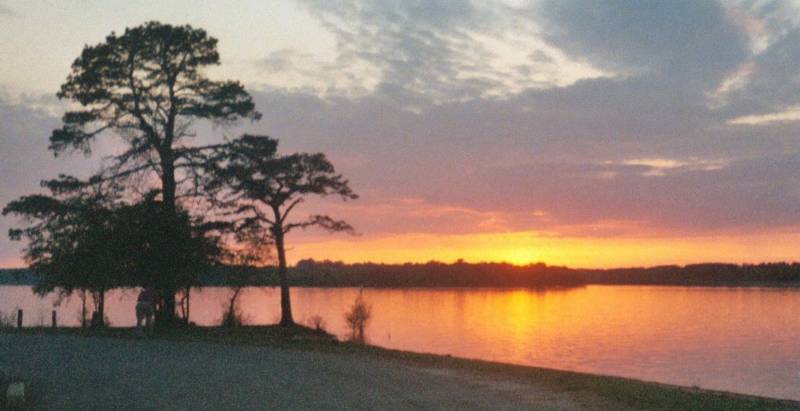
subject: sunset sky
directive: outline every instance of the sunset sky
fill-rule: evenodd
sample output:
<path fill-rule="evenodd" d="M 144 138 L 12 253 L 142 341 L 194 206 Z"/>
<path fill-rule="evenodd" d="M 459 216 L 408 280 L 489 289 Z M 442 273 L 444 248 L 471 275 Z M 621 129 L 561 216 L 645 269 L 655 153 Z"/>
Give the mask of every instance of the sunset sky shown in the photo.
<path fill-rule="evenodd" d="M 54 96 L 84 44 L 99 44 L 107 34 L 151 20 L 202 27 L 218 39 L 222 64 L 210 71 L 212 77 L 241 80 L 254 97 L 263 120 L 228 129 L 197 124 L 198 138 L 209 142 L 246 131 L 279 138 L 281 152 L 324 151 L 362 197 L 353 203 L 330 198 L 305 204 L 305 212 L 325 212 L 352 222 L 361 236 L 335 235 L 311 231 L 289 237 L 289 260 L 304 258 L 391 262 L 443 260 L 534 262 L 582 267 L 604 267 L 711 261 L 747 262 L 800 260 L 800 2 L 766 0 L 637 2 L 618 0 L 377 1 L 331 0 L 193 2 L 189 1 L 0 1 L 0 204 L 39 190 L 39 181 L 66 172 L 85 176 L 99 166 L 101 158 L 120 149 L 111 139 L 103 139 L 89 159 L 79 154 L 55 158 L 47 149 L 49 136 L 65 106 Z M 21 266 L 20 243 L 11 243 L 4 233 L 19 221 L 0 217 L 0 267 Z"/>

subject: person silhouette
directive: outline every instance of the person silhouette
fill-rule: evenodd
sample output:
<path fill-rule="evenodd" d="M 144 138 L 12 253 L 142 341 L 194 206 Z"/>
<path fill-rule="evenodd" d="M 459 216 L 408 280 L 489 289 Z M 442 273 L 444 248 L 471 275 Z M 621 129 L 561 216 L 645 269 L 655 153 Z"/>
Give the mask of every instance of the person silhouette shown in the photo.
<path fill-rule="evenodd" d="M 155 306 L 157 298 L 157 292 L 152 288 L 146 287 L 138 294 L 137 303 L 135 309 L 137 321 L 137 329 L 140 333 L 143 331 L 142 327 L 143 323 L 148 332 L 152 330 L 155 311 Z"/>

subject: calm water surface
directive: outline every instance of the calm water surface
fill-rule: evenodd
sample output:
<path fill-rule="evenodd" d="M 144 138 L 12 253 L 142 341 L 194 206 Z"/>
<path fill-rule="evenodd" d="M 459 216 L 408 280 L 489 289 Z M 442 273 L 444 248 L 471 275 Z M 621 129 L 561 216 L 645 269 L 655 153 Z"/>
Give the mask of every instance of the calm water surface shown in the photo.
<path fill-rule="evenodd" d="M 800 290 L 788 289 L 633 286 L 588 286 L 579 288 L 549 291 L 480 289 L 364 289 L 364 299 L 372 305 L 373 317 L 367 330 L 370 343 L 391 348 L 635 378 L 645 380 L 785 398 L 800 399 Z M 343 338 L 347 333 L 343 315 L 360 291 L 350 288 L 294 288 L 292 292 L 295 319 L 302 322 L 315 315 L 323 316 L 328 330 Z M 54 298 L 40 299 L 32 295 L 29 287 L 0 287 L 0 311 L 6 313 L 22 307 L 27 325 L 49 324 Z M 279 291 L 272 288 L 248 288 L 241 297 L 242 309 L 251 324 L 275 323 L 279 317 Z M 193 292 L 191 300 L 191 320 L 202 325 L 217 324 L 230 291 L 223 288 L 205 288 Z M 107 315 L 114 326 L 135 325 L 134 308 L 136 291 L 118 290 L 107 296 Z M 75 325 L 79 323 L 80 302 L 76 297 L 63 301 L 57 308 L 60 325 Z"/>

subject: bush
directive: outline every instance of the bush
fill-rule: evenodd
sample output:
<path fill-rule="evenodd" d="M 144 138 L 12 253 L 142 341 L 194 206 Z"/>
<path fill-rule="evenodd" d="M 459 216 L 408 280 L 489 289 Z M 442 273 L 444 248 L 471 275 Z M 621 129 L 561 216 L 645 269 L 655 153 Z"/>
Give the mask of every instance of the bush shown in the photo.
<path fill-rule="evenodd" d="M 243 289 L 242 287 L 235 287 L 228 301 L 224 306 L 224 310 L 222 318 L 220 322 L 221 326 L 226 327 L 238 327 L 244 325 L 248 322 L 248 318 L 246 318 L 240 307 L 239 298 Z"/>
<path fill-rule="evenodd" d="M 366 341 L 365 336 L 365 330 L 371 316 L 371 306 L 366 303 L 363 298 L 363 292 L 359 292 L 359 293 L 350 309 L 350 311 L 345 313 L 345 318 L 350 330 L 350 338 L 352 342 L 363 343 Z"/>
<path fill-rule="evenodd" d="M 326 324 L 324 319 L 319 315 L 315 315 L 310 317 L 307 319 L 307 325 L 312 328 L 313 328 L 318 331 L 325 331 Z"/>
<path fill-rule="evenodd" d="M 91 319 L 89 323 L 89 328 L 104 328 L 111 327 L 110 321 L 107 315 L 101 315 L 100 311 L 95 311 L 91 313 Z"/>
<path fill-rule="evenodd" d="M 16 325 L 16 317 L 13 313 L 5 314 L 1 311 L 0 312 L 0 328 L 14 328 Z"/>
<path fill-rule="evenodd" d="M 224 327 L 237 327 L 245 325 L 248 322 L 247 319 L 241 310 L 238 306 L 232 307 L 227 307 L 224 312 L 221 320 L 220 325 Z"/>

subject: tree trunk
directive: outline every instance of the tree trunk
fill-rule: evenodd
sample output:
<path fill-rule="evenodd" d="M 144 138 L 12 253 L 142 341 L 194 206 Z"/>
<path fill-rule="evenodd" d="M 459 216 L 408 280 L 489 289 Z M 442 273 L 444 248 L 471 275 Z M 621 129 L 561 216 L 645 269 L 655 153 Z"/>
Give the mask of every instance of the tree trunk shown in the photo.
<path fill-rule="evenodd" d="M 176 194 L 176 186 L 174 162 L 171 151 L 167 152 L 162 152 L 161 155 L 162 176 L 161 174 L 163 204 L 166 222 L 165 230 L 168 237 L 169 248 L 172 250 L 177 249 L 176 239 L 173 230 L 177 217 Z M 170 327 L 176 325 L 176 303 L 175 296 L 177 292 L 175 281 L 178 276 L 177 267 L 171 262 L 167 266 L 166 272 L 163 275 L 167 276 L 162 283 L 161 291 L 161 295 L 163 302 L 160 315 L 161 325 Z"/>
<path fill-rule="evenodd" d="M 186 293 L 185 298 L 186 302 L 185 305 L 185 321 L 187 326 L 191 325 L 190 324 L 189 318 L 190 312 L 190 294 L 191 286 L 187 286 L 185 291 Z"/>
<path fill-rule="evenodd" d="M 277 251 L 279 264 L 278 269 L 279 278 L 281 290 L 281 315 L 280 326 L 287 327 L 292 326 L 295 324 L 292 317 L 288 278 L 287 271 L 287 267 L 284 242 L 284 235 L 279 226 L 275 231 L 275 243 Z"/>
<path fill-rule="evenodd" d="M 101 288 L 99 292 L 99 299 L 98 312 L 101 326 L 105 326 L 105 289 Z"/>
<path fill-rule="evenodd" d="M 177 325 L 175 314 L 176 303 L 175 296 L 176 291 L 174 286 L 167 285 L 162 288 L 161 292 L 163 296 L 163 303 L 161 307 L 160 325 L 169 327 Z"/>
<path fill-rule="evenodd" d="M 81 328 L 86 328 L 87 326 L 87 322 L 86 301 L 87 297 L 86 294 L 86 290 L 82 288 L 81 293 L 81 300 L 82 304 L 81 309 Z"/>
<path fill-rule="evenodd" d="M 92 314 L 90 325 L 93 328 L 100 328 L 105 326 L 104 306 L 105 294 L 105 289 L 101 288 L 96 293 L 96 298 L 94 302 L 95 306 L 95 310 Z"/>

